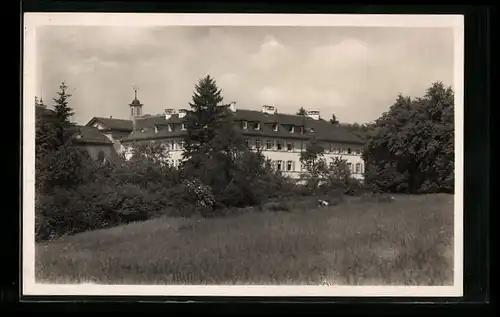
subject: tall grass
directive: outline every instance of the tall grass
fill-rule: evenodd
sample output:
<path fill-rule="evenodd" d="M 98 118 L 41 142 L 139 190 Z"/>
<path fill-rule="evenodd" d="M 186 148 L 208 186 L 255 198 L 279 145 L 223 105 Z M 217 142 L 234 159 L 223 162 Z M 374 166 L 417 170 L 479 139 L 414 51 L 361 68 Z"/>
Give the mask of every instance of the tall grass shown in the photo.
<path fill-rule="evenodd" d="M 333 207 L 317 209 L 292 209 L 287 212 L 264 211 L 240 214 L 233 217 L 205 219 L 164 218 L 65 237 L 52 242 L 39 243 L 36 248 L 36 277 L 38 281 L 69 283 L 87 282 L 121 284 L 279 284 L 418 285 L 449 285 L 453 283 L 453 195 L 427 195 L 423 196 L 398 196 L 394 202 L 386 203 L 351 199 Z"/>

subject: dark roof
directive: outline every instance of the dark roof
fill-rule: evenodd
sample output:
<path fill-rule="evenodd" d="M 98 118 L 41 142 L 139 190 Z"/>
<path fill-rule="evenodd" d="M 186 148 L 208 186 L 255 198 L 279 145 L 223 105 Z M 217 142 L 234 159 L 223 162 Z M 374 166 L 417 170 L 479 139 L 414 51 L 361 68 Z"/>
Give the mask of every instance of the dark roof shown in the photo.
<path fill-rule="evenodd" d="M 120 131 L 131 132 L 133 127 L 132 122 L 131 120 L 119 119 L 110 118 L 98 117 L 93 117 L 86 125 L 86 126 L 90 126 L 96 122 L 98 122 L 104 125 L 110 129 L 111 130 L 116 130 Z"/>
<path fill-rule="evenodd" d="M 347 143 L 363 144 L 364 141 L 344 127 L 331 124 L 323 119 L 315 120 L 311 118 L 297 115 L 285 114 L 267 114 L 259 111 L 238 109 L 235 115 L 235 120 L 240 121 L 245 120 L 251 122 L 261 122 L 260 130 L 255 130 L 250 126 L 244 131 L 239 124 L 238 126 L 243 135 L 253 136 L 307 139 L 314 137 L 319 141 L 325 141 Z M 164 115 L 153 116 L 138 118 L 136 122 L 137 131 L 123 138 L 122 141 L 142 140 L 151 139 L 159 139 L 173 137 L 180 137 L 185 135 L 186 131 L 169 131 L 164 127 L 171 123 L 176 124 L 181 123 L 182 119 L 178 117 L 178 114 L 174 114 L 167 120 Z M 292 125 L 299 127 L 305 125 L 305 133 L 301 134 L 300 128 L 296 128 L 293 134 L 289 132 L 289 127 Z M 280 125 L 278 131 L 273 131 L 272 123 Z M 158 127 L 158 132 L 155 131 L 155 126 Z M 131 127 L 132 122 L 128 121 Z"/>
<path fill-rule="evenodd" d="M 53 117 L 56 115 L 55 111 L 42 106 L 36 105 L 35 108 L 35 116 L 38 117 Z"/>
<path fill-rule="evenodd" d="M 142 106 L 142 105 L 138 99 L 136 98 L 135 98 L 130 105 L 133 106 Z"/>
<path fill-rule="evenodd" d="M 104 144 L 107 144 L 112 145 L 112 142 L 101 132 L 96 128 L 92 127 L 77 125 L 79 126 L 75 126 L 76 131 L 75 136 L 75 141 L 79 143 Z"/>

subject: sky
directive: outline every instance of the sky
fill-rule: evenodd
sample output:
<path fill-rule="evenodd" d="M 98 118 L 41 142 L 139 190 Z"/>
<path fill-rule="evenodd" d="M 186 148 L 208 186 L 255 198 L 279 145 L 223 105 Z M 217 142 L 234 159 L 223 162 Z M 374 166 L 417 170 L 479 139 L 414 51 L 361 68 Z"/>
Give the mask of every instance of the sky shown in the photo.
<path fill-rule="evenodd" d="M 144 104 L 143 113 L 152 114 L 163 113 L 166 108 L 188 108 L 197 81 L 208 74 L 214 77 L 226 102 L 236 101 L 236 108 L 259 110 L 266 104 L 276 106 L 280 113 L 294 113 L 300 108 L 319 110 L 322 118 L 327 119 L 334 113 L 339 121 L 345 123 L 364 123 L 377 119 L 395 100 L 398 93 L 420 97 L 432 83 L 438 81 L 453 87 L 453 28 L 337 27 L 285 27 L 233 26 L 215 27 L 181 26 L 142 27 L 88 26 L 39 26 L 36 31 L 37 94 L 50 106 L 61 82 L 65 82 L 71 95 L 69 102 L 75 113 L 73 120 L 83 125 L 95 116 L 128 119 L 129 104 L 134 98 L 133 86 L 138 87 L 138 99 Z"/>

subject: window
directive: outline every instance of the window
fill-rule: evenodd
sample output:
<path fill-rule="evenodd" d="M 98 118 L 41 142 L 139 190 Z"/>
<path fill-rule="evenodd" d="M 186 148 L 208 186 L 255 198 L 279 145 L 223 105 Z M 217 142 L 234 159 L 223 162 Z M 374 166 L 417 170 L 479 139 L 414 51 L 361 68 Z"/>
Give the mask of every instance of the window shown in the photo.
<path fill-rule="evenodd" d="M 290 126 L 289 131 L 290 133 L 294 133 L 294 126 L 292 126 L 294 125 Z"/>
<path fill-rule="evenodd" d="M 134 116 L 134 110 L 133 112 L 134 108 L 131 107 L 131 116 Z"/>
<path fill-rule="evenodd" d="M 248 122 L 247 121 L 243 121 L 243 129 L 247 129 L 248 127 Z"/>
<path fill-rule="evenodd" d="M 254 128 L 256 130 L 260 130 L 260 122 L 256 122 Z"/>
<path fill-rule="evenodd" d="M 183 150 L 184 150 L 185 142 L 183 139 L 181 142 L 180 140 L 180 149 Z"/>
<path fill-rule="evenodd" d="M 184 123 L 182 123 L 181 128 L 181 130 L 186 130 L 186 124 Z"/>
<path fill-rule="evenodd" d="M 314 133 L 314 128 L 310 128 L 310 132 L 313 133 Z"/>
<path fill-rule="evenodd" d="M 278 131 L 278 124 L 274 123 L 276 124 L 273 124 L 273 131 L 276 131 L 274 132 Z"/>
<path fill-rule="evenodd" d="M 172 126 L 170 123 L 168 126 L 168 131 L 171 132 L 172 132 Z"/>
<path fill-rule="evenodd" d="M 278 160 L 276 165 L 276 169 L 279 171 L 283 170 L 282 169 L 282 161 L 280 160 Z"/>
<path fill-rule="evenodd" d="M 155 133 L 158 133 L 159 131 L 159 130 L 157 126 L 155 126 Z"/>
<path fill-rule="evenodd" d="M 293 151 L 294 149 L 294 145 L 293 141 L 291 142 L 287 142 L 287 151 Z"/>
<path fill-rule="evenodd" d="M 287 163 L 286 170 L 288 171 L 292 171 L 293 169 L 293 161 L 287 161 Z"/>
<path fill-rule="evenodd" d="M 360 163 L 356 163 L 355 168 L 355 173 L 359 174 L 360 172 L 361 174 L 361 165 Z"/>
<path fill-rule="evenodd" d="M 273 144 L 272 140 L 267 140 L 266 143 L 266 149 L 268 150 L 272 150 Z"/>
<path fill-rule="evenodd" d="M 249 141 L 249 140 L 247 137 L 244 141 L 246 146 L 249 147 L 250 146 Z"/>
<path fill-rule="evenodd" d="M 174 151 L 176 150 L 176 144 L 174 140 L 171 140 L 171 150 Z"/>
<path fill-rule="evenodd" d="M 261 141 L 260 139 L 256 139 L 255 142 L 255 147 L 258 149 L 262 148 L 261 147 Z"/>
<path fill-rule="evenodd" d="M 352 173 L 352 167 L 353 169 L 352 164 L 353 163 L 348 162 L 350 163 L 347 163 L 347 166 L 350 173 Z"/>
<path fill-rule="evenodd" d="M 351 148 L 348 148 L 347 150 L 347 154 L 352 154 L 352 152 Z"/>
<path fill-rule="evenodd" d="M 303 134 L 304 134 L 304 128 L 302 125 L 300 128 L 300 133 Z"/>
<path fill-rule="evenodd" d="M 283 149 L 283 147 L 281 141 L 276 141 L 277 150 L 279 151 Z"/>

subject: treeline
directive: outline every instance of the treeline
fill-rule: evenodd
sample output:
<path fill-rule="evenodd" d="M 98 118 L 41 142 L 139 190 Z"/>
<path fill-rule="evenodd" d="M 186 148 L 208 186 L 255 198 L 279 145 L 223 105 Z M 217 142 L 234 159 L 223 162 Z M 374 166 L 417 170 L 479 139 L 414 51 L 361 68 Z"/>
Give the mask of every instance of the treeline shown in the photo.
<path fill-rule="evenodd" d="M 394 104 L 373 123 L 369 125 L 363 157 L 365 164 L 365 183 L 373 190 L 388 192 L 420 194 L 429 193 L 454 193 L 454 93 L 451 87 L 446 87 L 440 82 L 436 82 L 427 89 L 423 97 L 413 98 L 399 94 Z"/>
<path fill-rule="evenodd" d="M 187 116 L 184 159 L 181 166 L 174 168 L 168 165 L 169 154 L 163 141 L 133 143 L 131 156 L 128 160 L 123 157 L 118 161 L 92 160 L 87 153 L 73 144 L 74 125 L 68 120 L 74 111 L 68 104 L 67 88 L 63 83 L 57 96 L 54 100 L 54 116 L 36 118 L 36 239 L 41 240 L 52 239 L 64 235 L 162 216 L 187 217 L 195 215 L 210 216 L 225 216 L 233 210 L 251 207 L 255 210 L 264 210 L 267 203 L 272 203 L 268 210 L 286 210 L 291 197 L 303 196 L 328 195 L 341 199 L 343 194 L 358 194 L 362 188 L 361 184 L 351 177 L 345 160 L 339 159 L 327 162 L 323 155 L 323 149 L 312 140 L 301 157 L 301 161 L 309 172 L 299 184 L 273 169 L 269 160 L 259 151 L 252 151 L 245 144 L 243 136 L 237 131 L 229 105 L 224 105 L 221 91 L 212 77 L 206 76 L 197 83 Z M 313 204 L 304 208 L 314 208 Z"/>

